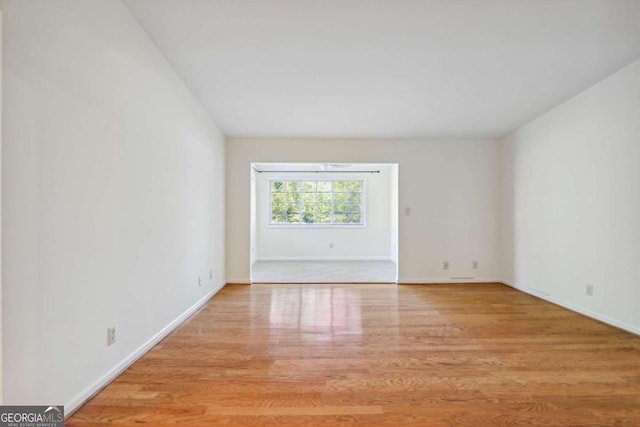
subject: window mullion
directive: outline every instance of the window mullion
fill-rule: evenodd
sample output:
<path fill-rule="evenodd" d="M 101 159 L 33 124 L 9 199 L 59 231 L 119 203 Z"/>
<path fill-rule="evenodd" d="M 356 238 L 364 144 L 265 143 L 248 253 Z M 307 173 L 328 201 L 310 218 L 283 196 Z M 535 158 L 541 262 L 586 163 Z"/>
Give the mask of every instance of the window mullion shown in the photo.
<path fill-rule="evenodd" d="M 331 183 L 331 224 L 333 225 L 335 224 L 334 205 L 334 181 L 330 181 Z"/>
<path fill-rule="evenodd" d="M 298 181 L 298 193 L 299 217 L 299 224 L 303 224 L 302 217 L 302 181 Z"/>
<path fill-rule="evenodd" d="M 286 223 L 289 224 L 291 223 L 289 216 L 289 192 L 288 183 L 287 181 L 287 186 L 285 190 L 285 203 L 284 203 L 286 219 Z"/>
<path fill-rule="evenodd" d="M 318 224 L 319 219 L 318 214 L 318 183 L 316 180 L 314 183 L 315 188 L 314 193 L 314 224 Z"/>

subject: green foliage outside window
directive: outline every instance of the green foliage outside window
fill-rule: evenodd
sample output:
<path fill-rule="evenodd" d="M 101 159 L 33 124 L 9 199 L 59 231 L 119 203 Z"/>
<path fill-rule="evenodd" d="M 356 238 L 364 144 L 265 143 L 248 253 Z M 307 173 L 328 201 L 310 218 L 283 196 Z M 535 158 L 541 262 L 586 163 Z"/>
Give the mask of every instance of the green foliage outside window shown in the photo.
<path fill-rule="evenodd" d="M 347 181 L 295 181 L 273 180 L 270 186 L 271 208 L 271 224 L 279 224 L 283 225 L 292 224 L 363 225 L 363 181 L 359 180 Z"/>

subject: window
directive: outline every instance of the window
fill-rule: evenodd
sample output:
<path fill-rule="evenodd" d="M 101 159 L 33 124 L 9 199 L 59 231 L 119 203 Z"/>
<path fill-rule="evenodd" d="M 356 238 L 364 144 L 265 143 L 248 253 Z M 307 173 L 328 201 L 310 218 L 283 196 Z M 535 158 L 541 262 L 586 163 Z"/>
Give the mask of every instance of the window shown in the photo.
<path fill-rule="evenodd" d="M 328 225 L 332 226 L 351 225 L 364 225 L 364 210 L 363 195 L 364 181 L 360 180 L 325 180 L 321 181 L 309 180 L 270 180 L 270 202 L 271 210 L 270 225 Z"/>

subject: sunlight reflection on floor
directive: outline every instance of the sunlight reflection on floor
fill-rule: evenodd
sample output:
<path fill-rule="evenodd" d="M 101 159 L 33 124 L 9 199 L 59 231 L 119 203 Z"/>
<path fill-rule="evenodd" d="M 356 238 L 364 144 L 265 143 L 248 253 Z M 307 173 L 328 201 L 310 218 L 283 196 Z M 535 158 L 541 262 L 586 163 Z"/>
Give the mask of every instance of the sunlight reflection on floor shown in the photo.
<path fill-rule="evenodd" d="M 275 332 L 279 329 L 287 329 L 290 334 L 290 329 L 299 329 L 302 340 L 309 341 L 328 341 L 343 335 L 362 335 L 362 329 L 360 295 L 358 290 L 337 287 L 321 288 L 307 288 L 303 286 L 272 289 L 269 320 L 271 329 Z"/>

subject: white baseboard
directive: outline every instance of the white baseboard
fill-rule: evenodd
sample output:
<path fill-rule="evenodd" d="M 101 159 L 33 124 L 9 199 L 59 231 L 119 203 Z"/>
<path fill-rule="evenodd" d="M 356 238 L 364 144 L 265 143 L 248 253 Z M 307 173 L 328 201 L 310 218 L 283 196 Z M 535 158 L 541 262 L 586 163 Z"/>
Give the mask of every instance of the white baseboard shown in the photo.
<path fill-rule="evenodd" d="M 262 257 L 257 259 L 258 263 L 260 261 L 393 261 L 388 257 Z"/>
<path fill-rule="evenodd" d="M 443 277 L 439 278 L 424 278 L 420 279 L 406 278 L 398 278 L 398 284 L 438 284 L 461 283 L 502 283 L 501 279 L 489 278 L 460 278 Z"/>
<path fill-rule="evenodd" d="M 251 283 L 251 282 L 250 278 L 241 278 L 243 279 L 237 278 L 229 278 L 225 280 L 227 284 L 247 284 Z"/>
<path fill-rule="evenodd" d="M 175 319 L 117 364 L 111 369 L 70 401 L 64 404 L 65 410 L 65 418 L 69 417 L 83 405 L 151 349 L 205 304 L 219 291 L 224 287 L 224 283 L 217 288 L 209 292 Z"/>
<path fill-rule="evenodd" d="M 531 288 L 523 288 L 510 281 L 500 280 L 501 283 L 523 292 L 555 304 L 604 323 L 637 335 L 640 335 L 640 328 L 634 326 L 620 321 L 605 315 L 573 304 L 556 298 L 552 297 L 550 293 L 544 292 Z"/>

